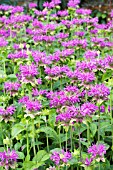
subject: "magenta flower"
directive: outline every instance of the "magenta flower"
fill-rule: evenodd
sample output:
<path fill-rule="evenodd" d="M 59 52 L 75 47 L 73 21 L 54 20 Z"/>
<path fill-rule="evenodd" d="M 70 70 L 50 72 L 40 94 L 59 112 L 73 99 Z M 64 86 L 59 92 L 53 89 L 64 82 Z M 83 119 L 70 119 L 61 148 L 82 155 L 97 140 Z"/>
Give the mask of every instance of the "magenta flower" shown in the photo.
<path fill-rule="evenodd" d="M 107 87 L 103 84 L 98 84 L 94 86 L 93 86 L 89 92 L 88 91 L 88 95 L 94 97 L 95 100 L 100 100 L 98 99 L 107 100 L 110 93 L 110 91 L 108 87 Z"/>
<path fill-rule="evenodd" d="M 78 9 L 76 9 L 76 13 L 79 14 L 86 15 L 90 15 L 92 11 L 90 9 L 86 9 L 80 8 Z"/>
<path fill-rule="evenodd" d="M 34 100 L 30 100 L 28 96 L 26 96 L 22 97 L 19 101 L 19 103 L 23 103 L 21 104 L 25 105 L 27 111 L 34 112 L 40 110 L 42 106 L 40 102 L 38 100 L 32 101 Z"/>
<path fill-rule="evenodd" d="M 21 86 L 22 85 L 16 82 L 5 82 L 4 84 L 4 88 L 8 93 L 9 91 L 11 96 L 17 93 L 19 89 Z"/>
<path fill-rule="evenodd" d="M 89 102 L 85 103 L 81 106 L 80 112 L 81 110 L 81 115 L 85 116 L 87 115 L 91 116 L 90 115 L 94 113 L 98 110 L 98 107 L 95 105 Z"/>
<path fill-rule="evenodd" d="M 67 151 L 66 153 L 64 150 L 59 151 L 61 152 L 53 152 L 50 158 L 56 165 L 61 165 L 59 164 L 65 163 L 66 164 L 72 157 L 71 153 Z"/>
<path fill-rule="evenodd" d="M 1 108 L 0 109 L 0 115 L 5 116 L 13 115 L 15 111 L 15 107 L 14 106 L 10 106 L 5 109 Z"/>
<path fill-rule="evenodd" d="M 15 169 L 16 168 L 16 164 L 18 157 L 18 155 L 15 150 L 10 151 L 9 149 L 8 152 L 4 151 L 5 152 L 0 152 L 0 166 L 5 167 L 6 170 L 9 170 L 9 168 Z"/>
<path fill-rule="evenodd" d="M 91 146 L 88 148 L 88 153 L 90 154 L 90 158 L 86 158 L 84 162 L 84 163 L 86 166 L 90 166 L 93 161 L 94 160 L 98 159 L 102 161 L 103 161 L 104 155 L 105 153 L 106 155 L 106 148 L 104 144 L 95 144 Z"/>
<path fill-rule="evenodd" d="M 80 0 L 69 0 L 68 5 L 68 7 L 71 7 L 76 8 L 76 7 L 80 2 Z"/>
<path fill-rule="evenodd" d="M 103 155 L 106 154 L 106 149 L 105 145 L 101 144 L 96 145 L 96 144 L 93 145 L 88 148 L 88 153 L 90 153 L 94 159 L 96 157 L 98 156 L 101 157 L 105 156 Z"/>
<path fill-rule="evenodd" d="M 113 18 L 113 11 L 112 9 L 110 14 L 111 18 Z"/>
<path fill-rule="evenodd" d="M 35 3 L 29 3 L 29 8 L 31 9 L 37 7 L 37 4 Z"/>

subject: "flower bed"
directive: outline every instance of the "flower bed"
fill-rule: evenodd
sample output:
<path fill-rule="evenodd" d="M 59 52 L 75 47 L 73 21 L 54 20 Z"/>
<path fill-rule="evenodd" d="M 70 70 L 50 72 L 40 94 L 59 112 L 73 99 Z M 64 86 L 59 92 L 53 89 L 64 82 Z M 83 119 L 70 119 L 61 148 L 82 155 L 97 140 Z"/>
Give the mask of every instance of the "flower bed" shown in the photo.
<path fill-rule="evenodd" d="M 0 5 L 1 14 L 0 21 L 0 111 L 0 170 L 6 169 L 7 170 L 13 169 L 20 170 L 80 170 L 84 169 L 87 170 L 105 170 L 113 168 L 112 162 L 113 148 L 113 117 L 112 113 L 113 95 L 113 38 L 113 11 L 110 12 L 111 20 L 106 24 L 98 24 L 98 18 L 91 18 L 91 10 L 84 9 L 79 7 L 79 0 L 69 0 L 67 10 L 61 11 L 59 5 L 61 0 L 53 0 L 51 3 L 45 2 L 43 11 L 37 11 L 35 3 L 29 3 L 29 13 L 26 14 L 23 7 L 17 6 L 16 7 Z"/>

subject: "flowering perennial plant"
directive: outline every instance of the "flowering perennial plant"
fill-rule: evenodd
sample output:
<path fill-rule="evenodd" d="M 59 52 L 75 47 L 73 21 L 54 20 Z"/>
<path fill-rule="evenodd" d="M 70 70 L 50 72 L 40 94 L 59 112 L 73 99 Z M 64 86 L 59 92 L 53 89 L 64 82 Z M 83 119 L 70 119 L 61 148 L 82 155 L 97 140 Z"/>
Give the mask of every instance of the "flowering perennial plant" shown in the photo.
<path fill-rule="evenodd" d="M 113 116 L 112 112 L 113 108 L 113 33 L 113 9 L 108 14 L 109 18 L 105 24 L 99 24 L 100 20 L 96 17 L 92 18 L 90 9 L 86 9 L 79 7 L 80 0 L 69 0 L 67 3 L 67 9 L 61 10 L 61 0 L 52 0 L 48 2 L 44 1 L 42 11 L 39 11 L 36 3 L 29 3 L 27 11 L 24 7 L 7 5 L 0 5 L 0 152 L 0 170 L 6 169 L 7 170 L 13 169 L 20 170 L 33 170 L 37 169 L 44 170 L 74 170 L 78 169 L 93 170 L 105 170 L 113 168 L 112 151 L 113 153 Z"/>

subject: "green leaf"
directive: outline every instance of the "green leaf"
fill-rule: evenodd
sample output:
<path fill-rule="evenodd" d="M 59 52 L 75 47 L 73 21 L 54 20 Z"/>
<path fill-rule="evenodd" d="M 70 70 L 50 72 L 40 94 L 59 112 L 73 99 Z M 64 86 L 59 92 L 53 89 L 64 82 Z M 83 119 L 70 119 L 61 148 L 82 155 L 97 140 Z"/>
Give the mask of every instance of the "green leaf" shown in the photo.
<path fill-rule="evenodd" d="M 49 138 L 51 138 L 57 142 L 59 142 L 59 138 L 55 130 L 50 127 L 41 127 L 39 130 L 39 132 L 43 132 L 47 134 L 45 135 L 48 135 Z"/>
<path fill-rule="evenodd" d="M 19 123 L 19 124 L 14 125 L 12 128 L 12 133 L 11 131 L 12 138 L 14 138 L 20 133 L 25 130 L 25 125 Z"/>
<path fill-rule="evenodd" d="M 112 70 L 108 69 L 103 75 L 102 77 L 102 81 L 104 81 L 110 78 L 110 76 L 111 78 L 113 73 Z"/>
<path fill-rule="evenodd" d="M 20 150 L 21 145 L 22 144 L 18 142 L 14 145 L 14 148 L 17 152 L 19 148 Z"/>
<path fill-rule="evenodd" d="M 17 159 L 24 159 L 24 157 L 25 157 L 23 152 L 16 151 L 17 155 L 18 153 L 19 158 Z"/>
<path fill-rule="evenodd" d="M 91 123 L 90 125 L 90 129 L 93 137 L 95 136 L 97 129 L 97 125 L 95 123 Z"/>
<path fill-rule="evenodd" d="M 33 161 L 35 161 L 39 163 L 42 162 L 47 161 L 45 160 L 49 159 L 50 156 L 49 155 L 45 150 L 40 150 L 33 159 Z"/>
<path fill-rule="evenodd" d="M 51 110 L 53 111 L 50 111 L 48 122 L 51 127 L 54 128 L 56 119 L 56 114 L 55 110 Z"/>
<path fill-rule="evenodd" d="M 7 76 L 7 79 L 15 81 L 16 79 L 17 81 L 17 78 L 15 74 L 11 74 Z"/>

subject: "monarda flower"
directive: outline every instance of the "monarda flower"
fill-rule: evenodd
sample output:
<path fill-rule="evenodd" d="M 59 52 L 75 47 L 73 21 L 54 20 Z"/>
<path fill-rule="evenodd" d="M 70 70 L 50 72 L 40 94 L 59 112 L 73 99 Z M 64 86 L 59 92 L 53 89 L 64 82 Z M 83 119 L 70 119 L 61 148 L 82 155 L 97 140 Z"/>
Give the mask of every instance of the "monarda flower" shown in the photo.
<path fill-rule="evenodd" d="M 22 13 L 24 10 L 25 9 L 21 6 L 15 6 L 17 7 L 13 7 L 11 11 L 12 14 L 18 13 Z"/>
<path fill-rule="evenodd" d="M 25 59 L 28 58 L 28 55 L 26 50 L 22 50 L 15 53 L 12 53 L 8 54 L 8 58 L 11 59 L 23 59 L 21 58 Z M 14 46 L 17 47 L 17 45 Z"/>
<path fill-rule="evenodd" d="M 76 9 L 76 13 L 79 14 L 86 15 L 90 15 L 92 11 L 90 9 L 86 9 L 80 8 L 78 9 Z"/>
<path fill-rule="evenodd" d="M 102 100 L 107 100 L 110 93 L 110 89 L 103 84 L 98 84 L 94 86 L 90 89 L 92 90 L 89 90 L 88 95 L 89 96 L 91 96 L 95 99 L 93 100 L 98 100 L 99 102 L 100 98 Z"/>
<path fill-rule="evenodd" d="M 7 46 L 8 43 L 4 38 L 0 37 L 0 47 L 4 47 Z"/>
<path fill-rule="evenodd" d="M 32 111 L 30 112 L 35 112 L 40 110 L 42 106 L 41 105 L 39 101 L 37 100 L 34 101 L 28 100 L 25 105 L 27 110 Z"/>
<path fill-rule="evenodd" d="M 62 10 L 64 11 L 58 11 L 57 14 L 58 16 L 63 17 L 68 16 L 68 11 L 66 10 Z"/>
<path fill-rule="evenodd" d="M 4 120 L 6 123 L 12 119 L 12 117 L 10 117 L 14 114 L 15 110 L 15 107 L 13 106 L 8 106 L 6 109 L 2 108 L 0 108 L 1 121 L 2 120 Z"/>
<path fill-rule="evenodd" d="M 91 146 L 88 148 L 88 153 L 90 154 L 90 158 L 86 158 L 84 162 L 84 163 L 86 166 L 90 166 L 91 164 L 94 160 L 98 162 L 103 161 L 104 163 L 104 154 L 106 154 L 106 148 L 104 144 L 95 144 Z"/>
<path fill-rule="evenodd" d="M 98 109 L 99 108 L 95 105 L 89 102 L 88 102 L 86 103 L 85 103 L 81 106 L 80 111 L 81 111 L 81 115 L 83 115 L 85 117 L 87 114 L 89 116 L 95 113 Z"/>
<path fill-rule="evenodd" d="M 91 146 L 88 148 L 88 153 L 90 153 L 91 154 L 93 158 L 98 157 L 103 157 L 104 155 L 105 153 L 106 155 L 106 149 L 105 145 L 101 144 L 97 144 L 99 145 L 95 144 Z"/>
<path fill-rule="evenodd" d="M 4 86 L 4 90 L 5 88 L 6 92 L 10 92 L 11 97 L 12 96 L 16 94 L 21 86 L 22 85 L 16 82 L 5 82 Z"/>
<path fill-rule="evenodd" d="M 91 103 L 87 102 L 88 103 L 83 103 L 85 104 L 81 105 L 81 107 L 69 106 L 65 107 L 67 108 L 65 112 L 63 113 L 58 114 L 56 117 L 56 122 L 63 122 L 64 124 L 66 123 L 70 123 L 70 121 L 72 122 L 76 121 L 77 122 L 82 122 L 83 120 L 86 116 L 90 116 L 95 113 L 98 109 L 99 108 L 95 105 Z"/>
<path fill-rule="evenodd" d="M 36 100 L 32 101 L 34 100 L 30 100 L 29 96 L 26 96 L 22 97 L 20 100 L 19 98 L 19 103 L 21 103 L 25 105 L 27 113 L 28 111 L 31 112 L 35 112 L 40 110 L 42 106 L 40 102 L 41 101 Z"/>
<path fill-rule="evenodd" d="M 80 2 L 80 0 L 69 0 L 68 5 L 67 3 L 68 7 L 76 8 L 77 6 Z"/>
<path fill-rule="evenodd" d="M 113 18 L 113 9 L 110 14 L 111 18 Z"/>
<path fill-rule="evenodd" d="M 90 61 L 90 62 L 83 61 L 81 62 L 77 62 L 76 65 L 76 69 L 82 72 L 89 72 L 89 73 L 94 70 L 96 69 L 96 64 L 95 63 Z"/>
<path fill-rule="evenodd" d="M 85 59 L 90 60 L 95 59 L 98 55 L 98 51 L 93 50 L 89 50 L 87 51 L 86 51 L 84 55 Z"/>
<path fill-rule="evenodd" d="M 9 149 L 6 153 L 6 151 L 2 152 L 0 152 L 0 166 L 5 168 L 7 170 L 11 169 L 9 168 L 15 169 L 16 168 L 16 164 L 18 157 L 18 155 L 15 150 L 10 151 Z"/>
<path fill-rule="evenodd" d="M 64 164 L 68 163 L 68 162 L 72 157 L 71 153 L 67 151 L 66 153 L 64 150 L 59 151 L 61 152 L 53 152 L 50 158 L 56 165 L 61 165 L 59 164 L 66 163 Z"/>
<path fill-rule="evenodd" d="M 20 70 L 21 74 L 18 76 L 20 76 L 20 80 L 23 82 L 28 83 L 32 83 L 36 80 L 34 80 L 35 76 L 37 76 L 39 74 L 38 71 L 37 66 L 32 63 L 31 65 L 20 65 Z"/>
<path fill-rule="evenodd" d="M 37 6 L 37 4 L 35 3 L 29 3 L 29 9 L 36 8 Z"/>
<path fill-rule="evenodd" d="M 104 60 L 106 64 L 106 68 L 111 68 L 109 69 L 113 68 L 113 56 L 107 56 Z"/>
<path fill-rule="evenodd" d="M 55 66 L 51 68 L 47 67 L 45 69 L 45 73 L 52 77 L 55 76 L 61 76 L 61 75 L 66 73 L 70 70 L 68 66 L 64 66 L 60 67 L 61 66 Z"/>

